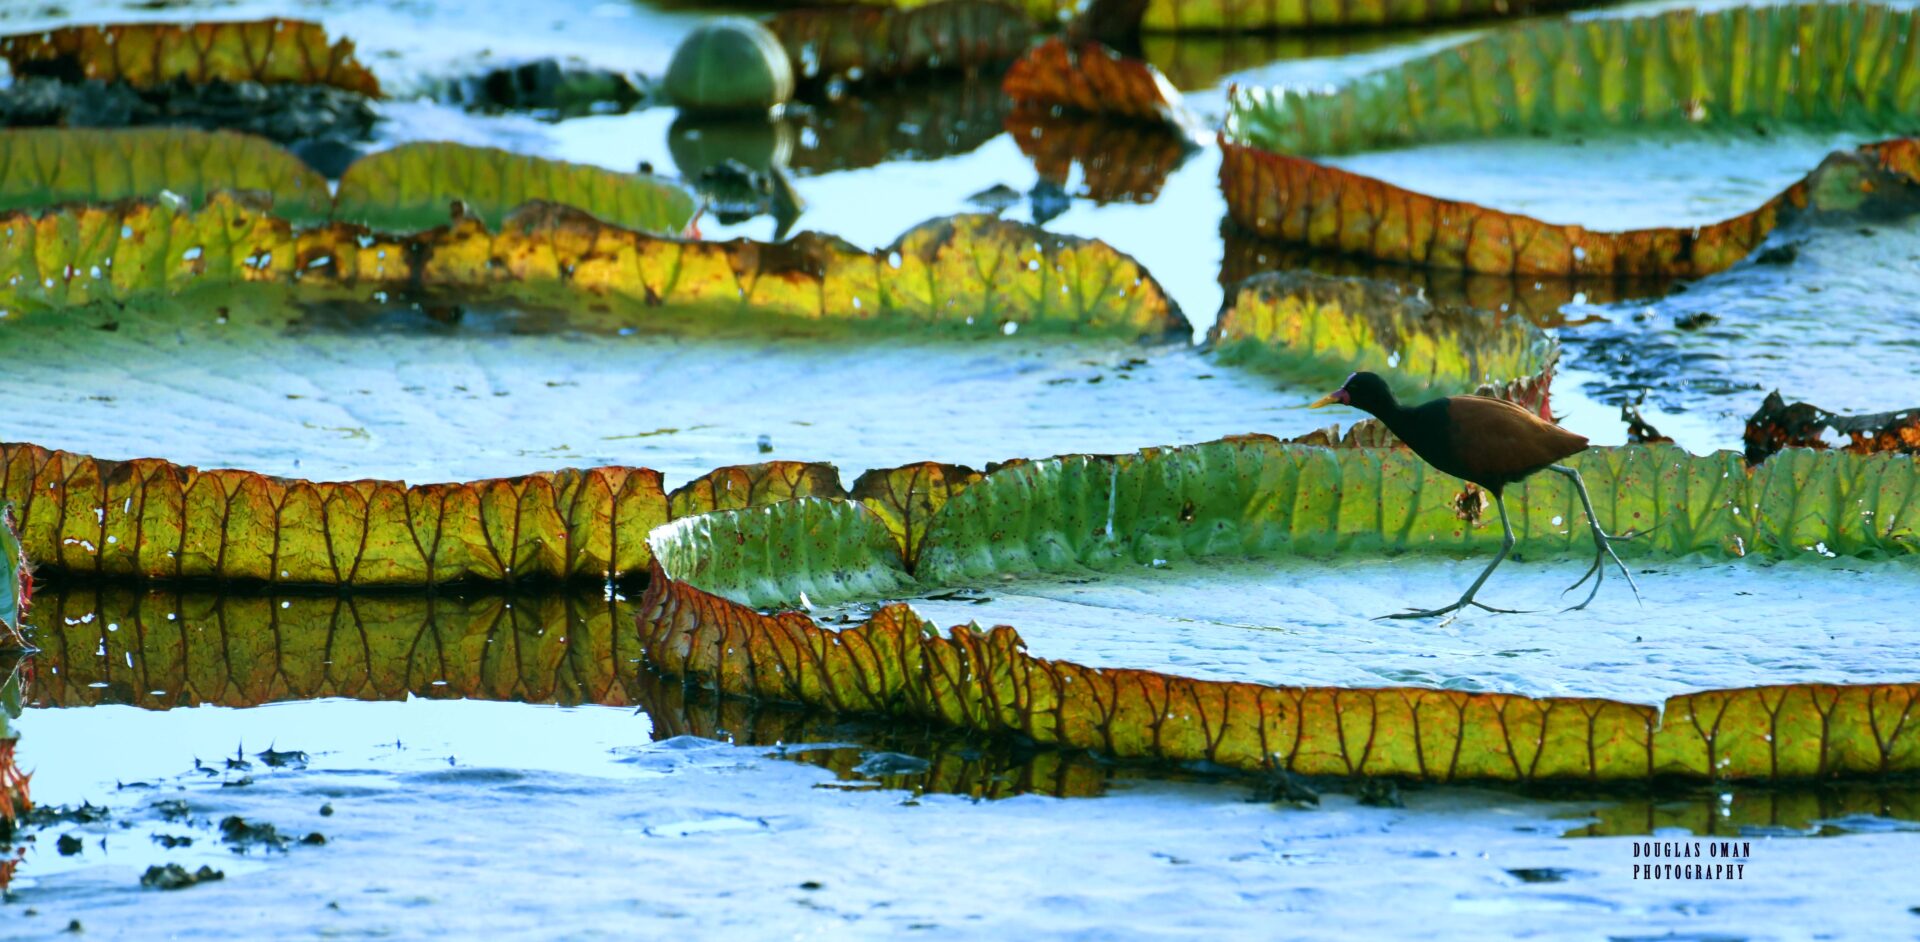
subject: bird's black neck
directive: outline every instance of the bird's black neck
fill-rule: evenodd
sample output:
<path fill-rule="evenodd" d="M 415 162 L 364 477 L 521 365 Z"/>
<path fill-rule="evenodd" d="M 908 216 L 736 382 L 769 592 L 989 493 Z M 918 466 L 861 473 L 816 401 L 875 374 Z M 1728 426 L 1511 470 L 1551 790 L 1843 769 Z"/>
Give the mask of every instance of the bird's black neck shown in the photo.
<path fill-rule="evenodd" d="M 1450 464 L 1450 455 L 1444 454 L 1444 446 L 1451 424 L 1447 409 L 1447 399 L 1440 398 L 1412 408 L 1391 400 L 1369 411 L 1377 418 L 1399 439 L 1432 464 Z"/>

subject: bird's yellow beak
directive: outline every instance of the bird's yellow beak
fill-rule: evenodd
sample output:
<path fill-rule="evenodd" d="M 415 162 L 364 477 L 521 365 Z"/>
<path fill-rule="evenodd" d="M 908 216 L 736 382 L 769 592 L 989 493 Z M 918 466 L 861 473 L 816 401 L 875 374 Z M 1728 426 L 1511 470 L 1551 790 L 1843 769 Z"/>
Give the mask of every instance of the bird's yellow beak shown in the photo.
<path fill-rule="evenodd" d="M 1309 404 L 1307 408 L 1316 409 L 1335 404 L 1349 404 L 1349 396 L 1344 388 L 1330 393 Z"/>

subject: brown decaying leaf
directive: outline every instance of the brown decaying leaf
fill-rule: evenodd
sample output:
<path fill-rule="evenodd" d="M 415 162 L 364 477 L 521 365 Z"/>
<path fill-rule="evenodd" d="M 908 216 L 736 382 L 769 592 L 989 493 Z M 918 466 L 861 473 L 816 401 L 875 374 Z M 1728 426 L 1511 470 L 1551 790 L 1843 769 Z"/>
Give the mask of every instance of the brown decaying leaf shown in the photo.
<path fill-rule="evenodd" d="M 17 763 L 15 753 L 17 739 L 0 737 L 0 833 L 11 833 L 15 821 L 32 807 L 30 784 L 31 774 L 23 772 Z M 12 873 L 12 867 L 0 867 L 0 890 L 4 890 Z"/>
<path fill-rule="evenodd" d="M 892 469 L 877 469 L 864 472 L 855 482 L 851 491 L 852 498 L 861 502 L 881 520 L 892 534 L 909 569 L 917 562 L 920 548 L 934 516 L 951 498 L 982 477 L 980 473 L 963 466 L 929 462 L 923 462 Z"/>
<path fill-rule="evenodd" d="M 1093 115 L 1169 124 L 1181 128 L 1192 126 L 1179 94 L 1157 69 L 1143 61 L 1126 57 L 1101 43 L 1089 41 L 1073 45 L 1057 37 L 1031 49 L 1008 70 L 1002 82 L 1003 91 L 1020 106 L 1032 109 L 1058 109 Z"/>
<path fill-rule="evenodd" d="M 1879 774 L 1920 764 L 1920 685 L 1801 685 L 1704 692 L 1672 698 L 1659 708 L 1590 698 L 1543 698 L 1422 688 L 1351 689 L 1273 686 L 1182 678 L 1145 670 L 1094 668 L 1031 656 L 1014 628 L 956 627 L 943 636 L 905 605 L 887 605 L 858 627 L 830 630 L 793 611 L 767 615 L 672 580 L 656 563 L 640 606 L 639 625 L 648 660 L 659 669 L 738 695 L 813 705 L 841 712 L 892 714 L 988 733 L 1013 733 L 1045 745 L 1092 749 L 1115 757 L 1210 762 L 1247 770 L 1283 769 L 1295 774 L 1397 776 L 1434 781 L 1628 781 L 1666 777 L 1712 780 L 1823 778 L 1844 774 Z"/>
<path fill-rule="evenodd" d="M 1857 454 L 1893 453 L 1920 454 L 1920 408 L 1850 416 L 1836 414 L 1804 402 L 1787 403 L 1777 390 L 1770 393 L 1746 424 L 1744 438 L 1746 459 L 1757 464 L 1785 448 L 1839 449 Z M 1844 445 L 1835 441 L 1844 436 Z"/>
<path fill-rule="evenodd" d="M 1725 221 L 1697 227 L 1598 232 L 1575 225 L 1557 225 L 1464 202 L 1438 199 L 1305 159 L 1228 142 L 1223 137 L 1221 181 L 1233 222 L 1257 235 L 1331 251 L 1411 265 L 1515 276 L 1698 277 L 1721 271 L 1747 256 L 1778 224 L 1807 208 L 1817 195 L 1848 209 L 1867 199 L 1913 198 L 1920 183 L 1920 141 L 1900 138 L 1830 155 L 1821 167 L 1757 209 Z"/>
<path fill-rule="evenodd" d="M 1039 177 L 1062 187 L 1069 181 L 1074 163 L 1081 164 L 1084 196 L 1098 203 L 1120 202 L 1146 204 L 1154 202 L 1172 171 L 1177 170 L 1192 152 L 1189 141 L 1176 131 L 1159 125 L 1109 121 L 1077 115 L 1053 115 L 1020 108 L 1007 115 L 1005 129 L 1023 152 L 1034 164 Z"/>
<path fill-rule="evenodd" d="M 1621 419 L 1627 426 L 1627 443 L 1632 444 L 1670 444 L 1675 440 L 1663 434 L 1641 415 L 1638 407 L 1644 400 L 1644 393 L 1640 402 L 1622 402 L 1620 406 Z"/>
<path fill-rule="evenodd" d="M 117 80 L 144 87 L 180 79 L 191 82 L 236 81 L 332 85 L 376 98 L 381 95 L 378 80 L 355 59 L 351 40 L 329 43 L 324 29 L 315 23 L 277 18 L 255 21 L 180 24 L 152 23 L 75 26 L 0 38 L 0 52 L 16 75 L 43 74 L 82 79 Z"/>
<path fill-rule="evenodd" d="M 453 223 L 405 236 L 382 235 L 341 222 L 303 230 L 242 200 L 218 193 L 196 212 L 149 201 L 0 214 L 0 310 L 26 306 L 62 307 L 235 283 L 288 284 L 323 298 L 377 291 L 509 298 L 524 303 L 549 303 L 573 317 L 625 321 L 687 314 L 698 320 L 743 317 L 838 323 L 873 322 L 991 331 L 1009 322 L 1019 327 L 1157 338 L 1186 335 L 1190 326 L 1161 288 L 1135 261 L 1098 241 L 1048 233 L 1034 226 L 975 215 L 936 219 L 910 230 L 887 248 L 864 252 L 834 237 L 805 233 L 783 243 L 685 241 L 619 228 L 571 207 L 535 201 L 513 214 L 495 230 L 457 211 Z"/>
<path fill-rule="evenodd" d="M 789 54 L 796 76 L 804 82 L 843 78 L 859 80 L 900 77 L 928 71 L 969 70 L 1010 60 L 1026 47 L 1033 33 L 1033 25 L 1021 10 L 995 0 L 940 0 L 906 10 L 848 3 L 785 11 L 772 16 L 766 23 Z"/>

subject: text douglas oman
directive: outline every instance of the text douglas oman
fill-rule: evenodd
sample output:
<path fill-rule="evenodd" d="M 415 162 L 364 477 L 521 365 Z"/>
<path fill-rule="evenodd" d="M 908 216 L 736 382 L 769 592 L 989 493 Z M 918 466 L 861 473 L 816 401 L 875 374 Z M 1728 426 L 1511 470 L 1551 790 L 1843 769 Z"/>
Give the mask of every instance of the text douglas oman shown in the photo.
<path fill-rule="evenodd" d="M 1632 878 L 1655 880 L 1744 880 L 1745 861 L 1751 857 L 1751 841 L 1634 841 Z M 1659 859 L 1678 862 L 1642 863 L 1638 861 Z"/>

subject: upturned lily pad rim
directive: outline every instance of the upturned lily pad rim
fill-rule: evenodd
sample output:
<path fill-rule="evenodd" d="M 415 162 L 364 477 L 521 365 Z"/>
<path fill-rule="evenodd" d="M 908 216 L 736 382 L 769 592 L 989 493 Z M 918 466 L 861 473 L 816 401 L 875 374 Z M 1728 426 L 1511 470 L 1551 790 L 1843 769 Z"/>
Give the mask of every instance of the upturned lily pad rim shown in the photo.
<path fill-rule="evenodd" d="M 1920 772 L 1920 728 L 1908 723 L 1920 701 L 1920 684 L 1793 684 L 1690 692 L 1652 706 L 1588 697 L 1530 697 L 1425 687 L 1292 687 L 1233 681 L 1205 681 L 1151 670 L 1096 668 L 1033 657 L 1013 626 L 960 625 L 943 634 L 905 603 L 889 603 L 860 624 L 833 628 L 788 605 L 770 604 L 765 578 L 724 570 L 743 561 L 778 564 L 773 593 L 789 590 L 811 563 L 826 567 L 829 586 L 917 586 L 880 522 L 856 501 L 810 499 L 677 521 L 648 535 L 655 554 L 639 617 L 646 658 L 653 666 L 731 695 L 792 701 L 846 712 L 896 714 L 987 732 L 1012 731 L 1046 744 L 1094 749 L 1122 758 L 1217 762 L 1250 771 L 1279 767 L 1298 774 L 1383 775 L 1430 780 L 1574 781 L 1591 785 L 1656 780 L 1811 779 Z M 1020 496 L 1036 500 L 1048 489 L 1028 482 L 989 526 L 1015 527 Z M 1102 513 L 1098 500 L 1085 500 L 1075 521 L 1083 530 Z M 993 473 L 1019 475 L 1049 462 L 1011 464 Z M 989 487 L 977 482 L 933 514 Z M 1777 471 L 1793 483 L 1804 466 L 1790 464 Z M 1112 499 L 1105 510 L 1109 535 L 1116 529 Z M 1907 543 L 1907 559 L 1920 561 L 1920 544 Z M 824 532 L 808 519 L 832 519 Z M 731 578 L 732 592 L 712 584 Z"/>

